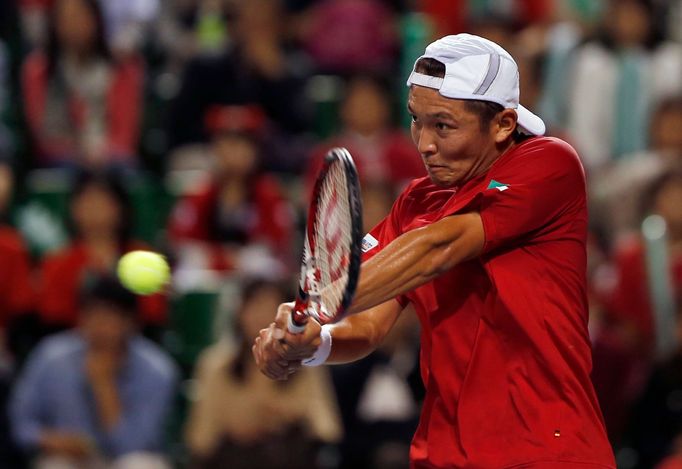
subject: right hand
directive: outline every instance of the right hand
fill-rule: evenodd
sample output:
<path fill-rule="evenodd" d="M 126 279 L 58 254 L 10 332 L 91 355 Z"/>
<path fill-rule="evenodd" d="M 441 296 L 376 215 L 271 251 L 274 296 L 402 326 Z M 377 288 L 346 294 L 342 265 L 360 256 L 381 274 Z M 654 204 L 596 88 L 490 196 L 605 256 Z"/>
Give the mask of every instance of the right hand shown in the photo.
<path fill-rule="evenodd" d="M 78 460 L 82 460 L 91 456 L 94 452 L 93 444 L 89 438 L 81 434 L 59 431 L 45 431 L 41 436 L 40 445 L 41 449 L 48 454 L 58 455 Z"/>
<path fill-rule="evenodd" d="M 320 335 L 321 325 L 310 317 L 304 331 L 299 334 L 291 334 L 287 329 L 288 320 L 294 305 L 294 302 L 281 304 L 278 308 L 277 315 L 274 322 L 267 328 L 261 330 L 253 345 L 252 350 L 257 366 L 264 374 L 272 379 L 281 380 L 287 380 L 288 376 L 297 371 L 301 366 L 301 360 L 308 358 L 314 354 L 320 343 Z"/>

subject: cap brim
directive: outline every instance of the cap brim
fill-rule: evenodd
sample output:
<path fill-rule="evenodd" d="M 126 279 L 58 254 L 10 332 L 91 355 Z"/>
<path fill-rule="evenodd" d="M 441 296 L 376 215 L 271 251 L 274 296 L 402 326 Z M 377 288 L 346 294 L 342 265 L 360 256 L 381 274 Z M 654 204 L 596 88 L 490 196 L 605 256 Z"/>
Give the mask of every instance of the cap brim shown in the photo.
<path fill-rule="evenodd" d="M 518 118 L 517 121 L 518 125 L 526 132 L 533 135 L 545 135 L 546 127 L 542 119 L 530 111 L 526 108 L 519 104 L 518 108 L 516 110 Z"/>

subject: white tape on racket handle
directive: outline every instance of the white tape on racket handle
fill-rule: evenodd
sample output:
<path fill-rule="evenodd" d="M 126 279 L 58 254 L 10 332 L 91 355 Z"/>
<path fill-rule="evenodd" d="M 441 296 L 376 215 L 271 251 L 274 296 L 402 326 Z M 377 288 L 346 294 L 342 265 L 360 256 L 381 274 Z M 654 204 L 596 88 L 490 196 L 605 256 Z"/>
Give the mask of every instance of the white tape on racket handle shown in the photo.
<path fill-rule="evenodd" d="M 291 313 L 288 317 L 288 325 L 287 327 L 289 332 L 293 334 L 299 334 L 303 333 L 306 327 L 306 323 L 300 326 L 294 323 Z"/>
<path fill-rule="evenodd" d="M 332 337 L 330 331 L 332 325 L 324 325 L 321 327 L 320 336 L 321 342 L 314 354 L 309 358 L 301 361 L 302 366 L 312 367 L 319 366 L 325 363 L 331 353 L 332 343 Z"/>

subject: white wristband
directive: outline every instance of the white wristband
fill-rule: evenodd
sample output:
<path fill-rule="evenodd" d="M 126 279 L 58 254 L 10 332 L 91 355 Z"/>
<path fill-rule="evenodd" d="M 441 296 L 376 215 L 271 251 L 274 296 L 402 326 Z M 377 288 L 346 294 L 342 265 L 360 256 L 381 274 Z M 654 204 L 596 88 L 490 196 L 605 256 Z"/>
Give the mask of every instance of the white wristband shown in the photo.
<path fill-rule="evenodd" d="M 321 327 L 320 336 L 321 342 L 314 354 L 309 358 L 302 360 L 301 364 L 304 366 L 311 367 L 319 366 L 325 363 L 331 352 L 332 338 L 330 331 L 332 326 L 328 324 Z"/>

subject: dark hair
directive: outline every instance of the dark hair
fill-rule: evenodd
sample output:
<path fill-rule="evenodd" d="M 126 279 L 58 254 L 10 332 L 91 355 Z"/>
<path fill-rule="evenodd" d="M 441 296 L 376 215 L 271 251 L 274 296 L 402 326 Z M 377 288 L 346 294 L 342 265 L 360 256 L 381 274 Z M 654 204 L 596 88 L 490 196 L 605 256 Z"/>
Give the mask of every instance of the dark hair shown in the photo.
<path fill-rule="evenodd" d="M 126 316 L 135 317 L 137 312 L 137 299 L 135 295 L 124 287 L 115 277 L 108 275 L 100 275 L 87 278 L 80 289 L 79 296 L 79 306 L 82 311 L 90 305 L 97 304 L 105 304 L 110 306 L 119 312 Z"/>
<path fill-rule="evenodd" d="M 664 26 L 666 16 L 665 11 L 652 0 L 610 0 L 610 5 L 621 5 L 627 3 L 637 4 L 645 10 L 648 15 L 649 21 L 649 32 L 642 45 L 648 50 L 652 50 L 659 46 L 665 39 Z M 611 30 L 607 26 L 599 28 L 595 39 L 608 49 L 615 49 L 616 43 Z M 604 15 L 601 21 L 609 21 L 609 15 Z M 585 43 L 593 38 L 587 37 Z"/>
<path fill-rule="evenodd" d="M 481 131 L 487 131 L 490 127 L 490 125 L 495 116 L 505 108 L 501 105 L 493 102 L 481 100 L 464 100 L 465 110 L 478 116 L 480 125 Z M 441 78 L 445 77 L 446 69 L 445 65 L 439 61 L 432 58 L 420 58 L 415 67 L 415 71 L 422 74 Z"/>
<path fill-rule="evenodd" d="M 57 8 L 61 0 L 56 0 L 51 5 L 48 16 L 48 37 L 46 49 L 48 64 L 48 73 L 51 77 L 57 70 L 57 63 L 60 59 L 61 51 L 61 46 L 58 39 L 56 26 Z M 98 0 L 80 0 L 89 10 L 95 20 L 96 26 L 94 54 L 108 61 L 111 60 L 112 56 L 105 35 L 105 27 L 102 12 Z"/>
<path fill-rule="evenodd" d="M 122 248 L 132 239 L 133 210 L 128 193 L 122 182 L 120 177 L 115 173 L 111 171 L 105 172 L 98 172 L 82 171 L 77 174 L 73 189 L 70 196 L 70 205 L 84 193 L 88 189 L 94 186 L 103 190 L 109 194 L 115 201 L 119 208 L 120 216 L 119 224 L 117 232 L 117 237 L 121 247 Z M 80 235 L 71 214 L 69 214 L 69 226 L 72 236 L 79 237 Z"/>

